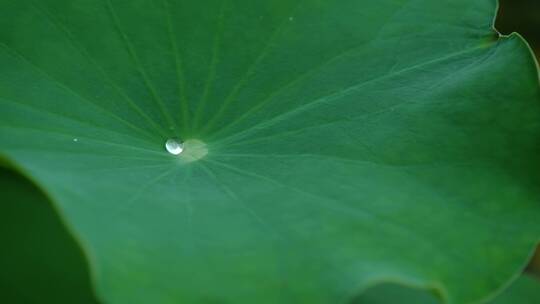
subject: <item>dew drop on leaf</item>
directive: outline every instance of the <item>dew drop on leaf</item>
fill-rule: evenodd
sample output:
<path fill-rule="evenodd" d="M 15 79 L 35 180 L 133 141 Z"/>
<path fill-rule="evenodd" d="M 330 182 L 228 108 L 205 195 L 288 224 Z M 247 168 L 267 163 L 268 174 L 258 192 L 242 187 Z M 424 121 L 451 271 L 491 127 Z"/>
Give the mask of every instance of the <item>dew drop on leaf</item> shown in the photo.
<path fill-rule="evenodd" d="M 168 139 L 165 144 L 165 147 L 167 151 L 171 154 L 175 155 L 179 155 L 183 150 L 183 146 L 184 146 L 182 142 L 176 139 L 172 138 L 173 139 Z"/>

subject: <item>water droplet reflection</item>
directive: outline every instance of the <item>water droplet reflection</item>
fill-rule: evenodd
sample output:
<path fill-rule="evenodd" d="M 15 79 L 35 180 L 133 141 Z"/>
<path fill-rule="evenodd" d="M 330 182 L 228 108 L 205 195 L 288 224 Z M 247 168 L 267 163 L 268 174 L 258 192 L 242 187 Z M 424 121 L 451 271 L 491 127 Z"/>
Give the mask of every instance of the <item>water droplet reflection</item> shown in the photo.
<path fill-rule="evenodd" d="M 184 146 L 182 142 L 176 139 L 168 139 L 165 144 L 165 147 L 167 151 L 171 154 L 176 155 L 178 155 L 183 152 Z"/>

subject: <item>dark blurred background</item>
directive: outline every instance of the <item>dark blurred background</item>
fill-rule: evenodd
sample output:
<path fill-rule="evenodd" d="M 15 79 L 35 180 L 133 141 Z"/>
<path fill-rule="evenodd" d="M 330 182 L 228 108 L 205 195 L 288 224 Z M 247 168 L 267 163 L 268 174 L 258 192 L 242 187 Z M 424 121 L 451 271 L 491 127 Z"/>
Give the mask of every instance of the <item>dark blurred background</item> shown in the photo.
<path fill-rule="evenodd" d="M 499 13 L 496 24 L 497 30 L 503 34 L 509 34 L 513 32 L 518 32 L 527 40 L 536 53 L 536 57 L 540 59 L 540 0 L 500 0 L 500 4 Z"/>

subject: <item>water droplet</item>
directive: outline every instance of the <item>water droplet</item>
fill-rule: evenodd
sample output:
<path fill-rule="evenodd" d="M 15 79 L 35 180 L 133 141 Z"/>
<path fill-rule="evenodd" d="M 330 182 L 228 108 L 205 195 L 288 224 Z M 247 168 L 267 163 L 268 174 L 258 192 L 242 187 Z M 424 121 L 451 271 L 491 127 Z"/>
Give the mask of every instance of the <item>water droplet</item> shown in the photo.
<path fill-rule="evenodd" d="M 74 138 L 73 141 L 74 142 L 78 142 L 78 138 Z"/>
<path fill-rule="evenodd" d="M 168 152 L 174 155 L 179 155 L 184 150 L 184 146 L 182 142 L 176 139 L 168 139 L 165 144 L 165 147 Z"/>
<path fill-rule="evenodd" d="M 289 16 L 289 21 L 293 21 L 294 19 L 295 18 L 291 16 L 290 18 Z"/>

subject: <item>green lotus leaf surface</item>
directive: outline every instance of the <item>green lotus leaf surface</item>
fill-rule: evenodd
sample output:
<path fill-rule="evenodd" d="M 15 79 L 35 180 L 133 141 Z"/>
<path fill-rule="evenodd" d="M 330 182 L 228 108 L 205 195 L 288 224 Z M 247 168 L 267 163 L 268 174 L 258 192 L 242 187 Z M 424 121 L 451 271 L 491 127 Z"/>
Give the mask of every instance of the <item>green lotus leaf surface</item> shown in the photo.
<path fill-rule="evenodd" d="M 99 298 L 106 303 L 349 303 L 363 291 L 381 282 L 395 282 L 431 290 L 446 303 L 471 303 L 487 299 L 521 271 L 540 235 L 540 161 L 539 154 L 540 94 L 537 69 L 527 44 L 517 35 L 499 36 L 492 27 L 497 5 L 495 0 L 259 0 L 127 0 L 0 0 L 0 155 L 45 191 L 88 256 L 92 280 Z M 183 152 L 174 156 L 164 148 L 168 138 L 183 142 Z"/>

